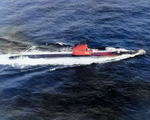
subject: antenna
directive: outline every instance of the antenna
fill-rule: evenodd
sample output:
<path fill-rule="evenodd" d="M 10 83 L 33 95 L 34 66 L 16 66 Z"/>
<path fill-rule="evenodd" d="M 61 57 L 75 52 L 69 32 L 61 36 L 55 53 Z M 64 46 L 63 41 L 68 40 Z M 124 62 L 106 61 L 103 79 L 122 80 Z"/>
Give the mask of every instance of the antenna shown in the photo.
<path fill-rule="evenodd" d="M 85 45 L 86 43 L 86 38 L 85 40 Z"/>

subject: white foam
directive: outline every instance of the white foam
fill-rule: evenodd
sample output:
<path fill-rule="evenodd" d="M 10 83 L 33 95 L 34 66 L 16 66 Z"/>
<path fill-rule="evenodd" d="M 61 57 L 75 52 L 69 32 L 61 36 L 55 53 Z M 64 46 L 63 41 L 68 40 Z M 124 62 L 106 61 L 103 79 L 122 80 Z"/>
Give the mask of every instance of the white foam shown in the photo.
<path fill-rule="evenodd" d="M 56 42 L 57 44 L 62 45 L 66 45 L 66 43 L 60 42 Z"/>
<path fill-rule="evenodd" d="M 118 51 L 119 52 L 120 51 L 125 52 L 126 51 L 130 51 L 122 48 L 116 48 L 110 47 L 106 47 L 106 51 L 110 52 L 114 52 Z"/>
<path fill-rule="evenodd" d="M 43 58 L 33 59 L 26 57 L 20 57 L 16 59 L 9 59 L 10 56 L 12 56 L 12 54 L 2 55 L 0 55 L 0 65 L 7 65 L 18 66 L 22 67 L 27 66 L 44 65 L 72 65 L 70 66 L 75 65 L 86 65 L 94 63 L 104 63 L 116 61 L 129 58 L 132 57 L 136 57 L 134 56 L 145 54 L 145 51 L 143 50 L 139 50 L 139 52 L 135 54 L 124 54 L 119 56 L 107 57 L 99 57 L 101 56 L 97 57 L 73 57 L 57 58 Z M 27 55 L 34 54 L 60 54 L 60 52 L 48 52 L 35 51 L 31 52 L 23 52 L 17 55 L 24 55 L 29 54 Z M 62 52 L 65 53 L 71 53 L 69 52 Z"/>
<path fill-rule="evenodd" d="M 128 55 L 124 55 L 113 57 L 76 57 L 68 58 L 70 57 L 63 58 L 59 58 L 43 59 L 44 58 L 38 59 L 31 59 L 27 57 L 23 57 L 23 58 L 21 57 L 16 59 L 10 60 L 8 57 L 4 56 L 1 55 L 0 57 L 1 59 L 0 64 L 5 65 L 10 65 L 15 66 L 22 65 L 20 66 L 25 65 L 23 66 L 32 65 L 60 65 L 85 65 L 95 63 L 104 63 L 113 61 L 117 61 L 123 59 L 130 58 L 128 57 L 133 57 L 136 55 L 130 55 L 126 54 Z"/>

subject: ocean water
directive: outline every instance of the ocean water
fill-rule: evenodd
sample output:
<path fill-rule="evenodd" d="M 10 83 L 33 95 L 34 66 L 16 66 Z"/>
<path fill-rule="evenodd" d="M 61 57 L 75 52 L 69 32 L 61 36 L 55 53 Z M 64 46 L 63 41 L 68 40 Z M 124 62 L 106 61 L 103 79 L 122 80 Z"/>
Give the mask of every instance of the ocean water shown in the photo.
<path fill-rule="evenodd" d="M 0 83 L 0 120 L 149 120 L 150 118 L 150 1 L 148 0 L 92 0 L 57 0 L 53 1 L 45 0 L 1 0 L 0 3 Z M 90 48 L 105 47 L 113 47 L 132 50 L 133 49 L 144 49 L 147 55 L 113 61 L 104 61 L 100 63 L 96 63 L 90 59 L 83 60 L 85 59 L 78 60 L 78 64 L 74 63 L 74 60 L 64 60 L 56 61 L 52 63 L 48 60 L 38 59 L 32 60 L 28 58 L 21 58 L 14 60 L 6 59 L 13 54 L 54 52 L 67 51 L 71 51 L 74 44 L 86 41 Z M 61 61 L 63 64 L 59 64 Z"/>

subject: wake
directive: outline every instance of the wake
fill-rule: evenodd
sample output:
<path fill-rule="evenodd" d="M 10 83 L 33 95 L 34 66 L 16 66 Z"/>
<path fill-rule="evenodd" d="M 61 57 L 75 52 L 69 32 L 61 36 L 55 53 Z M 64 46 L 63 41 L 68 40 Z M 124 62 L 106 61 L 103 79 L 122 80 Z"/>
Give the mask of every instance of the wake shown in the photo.
<path fill-rule="evenodd" d="M 99 64 L 111 62 L 117 61 L 129 58 L 135 57 L 135 56 L 144 54 L 145 51 L 143 50 L 138 50 L 140 51 L 135 54 L 123 54 L 118 56 L 108 57 L 101 56 L 91 57 L 71 57 L 55 58 L 34 58 L 34 59 L 27 57 L 28 56 L 22 57 L 21 55 L 25 55 L 26 54 L 30 55 L 35 54 L 33 55 L 44 54 L 59 54 L 62 52 L 44 52 L 38 51 L 22 52 L 16 55 L 20 55 L 18 58 L 14 59 L 9 59 L 13 54 L 1 54 L 0 57 L 0 65 L 10 65 L 14 67 L 19 66 L 22 68 L 23 67 L 29 66 L 44 65 L 62 65 L 66 66 L 81 65 L 88 65 L 93 63 L 97 63 Z M 117 50 L 118 49 L 112 48 L 115 50 Z M 124 51 L 126 50 L 124 49 L 123 49 Z M 69 51 L 68 53 L 70 53 Z"/>

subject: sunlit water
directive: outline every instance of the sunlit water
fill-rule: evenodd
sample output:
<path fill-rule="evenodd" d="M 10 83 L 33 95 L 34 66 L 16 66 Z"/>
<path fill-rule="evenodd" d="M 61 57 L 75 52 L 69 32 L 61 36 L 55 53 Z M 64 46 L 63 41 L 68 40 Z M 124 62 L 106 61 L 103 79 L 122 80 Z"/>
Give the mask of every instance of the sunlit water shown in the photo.
<path fill-rule="evenodd" d="M 5 120 L 87 120 L 146 120 L 150 119 L 150 49 L 150 1 L 146 0 L 112 0 L 114 1 L 107 0 L 104 1 L 100 0 L 54 0 L 56 1 L 40 0 L 25 1 L 17 0 L 0 1 L 0 83 L 0 119 Z M 136 57 L 126 56 L 112 60 L 104 58 L 98 60 L 91 58 L 72 58 L 51 60 L 45 59 L 37 59 L 21 58 L 14 60 L 9 60 L 8 57 L 14 54 L 31 53 L 63 52 L 71 51 L 73 45 L 85 41 L 89 46 L 91 48 L 106 47 L 106 46 L 132 50 L 133 49 L 143 49 L 147 51 L 146 55 Z"/>

